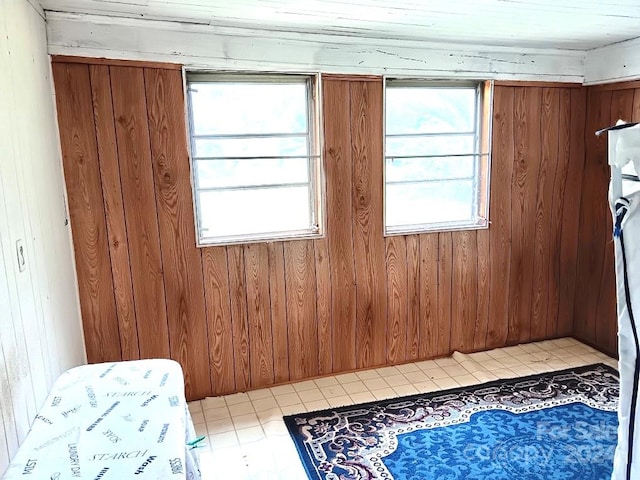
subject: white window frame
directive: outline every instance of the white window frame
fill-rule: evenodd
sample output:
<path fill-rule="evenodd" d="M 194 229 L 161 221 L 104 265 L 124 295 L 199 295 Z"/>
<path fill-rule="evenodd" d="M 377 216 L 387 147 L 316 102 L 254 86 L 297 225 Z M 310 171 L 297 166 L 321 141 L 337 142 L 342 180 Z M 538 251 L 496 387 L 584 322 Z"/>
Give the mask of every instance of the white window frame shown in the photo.
<path fill-rule="evenodd" d="M 288 74 L 217 72 L 199 72 L 185 72 L 185 81 L 190 169 L 197 247 L 206 247 L 220 245 L 231 245 L 305 239 L 323 238 L 324 234 L 324 207 L 325 195 L 322 140 L 321 93 L 321 81 L 320 74 Z M 269 84 L 278 83 L 307 83 L 307 134 L 308 156 L 282 156 L 218 157 L 196 157 L 194 125 L 191 92 L 191 84 L 204 82 Z M 299 186 L 309 186 L 310 228 L 300 230 L 268 232 L 222 236 L 205 236 L 201 224 L 201 209 L 198 192 L 209 190 L 244 190 L 272 188 L 295 185 L 293 183 L 211 188 L 198 188 L 197 168 L 195 162 L 204 158 L 230 160 L 253 159 L 306 158 L 308 163 L 308 182 L 302 182 Z M 282 134 L 254 134 L 201 135 L 198 137 L 221 138 L 276 138 Z M 300 136 L 295 133 L 289 136 Z"/>
<path fill-rule="evenodd" d="M 460 81 L 405 78 L 385 78 L 383 87 L 384 95 L 383 143 L 384 141 L 383 172 L 383 225 L 385 237 L 392 236 L 436 232 L 485 229 L 489 228 L 489 219 L 491 156 L 491 135 L 493 92 L 493 81 Z M 387 139 L 386 127 L 387 89 L 389 83 L 403 88 L 475 88 L 476 96 L 474 119 L 474 132 L 465 132 L 468 136 L 472 133 L 475 135 L 475 152 L 449 155 L 420 155 L 388 156 L 386 147 Z M 473 209 L 478 212 L 476 222 L 466 221 L 435 223 L 422 223 L 393 226 L 389 227 L 386 220 L 387 206 L 387 185 L 386 174 L 388 158 L 423 158 L 468 157 L 474 155 L 474 177 L 476 190 L 473 200 Z M 393 183 L 422 183 L 427 184 L 460 179 L 404 181 Z M 455 132 L 451 133 L 426 133 L 424 136 L 439 136 L 463 134 Z M 479 172 L 482 166 L 487 171 Z"/>

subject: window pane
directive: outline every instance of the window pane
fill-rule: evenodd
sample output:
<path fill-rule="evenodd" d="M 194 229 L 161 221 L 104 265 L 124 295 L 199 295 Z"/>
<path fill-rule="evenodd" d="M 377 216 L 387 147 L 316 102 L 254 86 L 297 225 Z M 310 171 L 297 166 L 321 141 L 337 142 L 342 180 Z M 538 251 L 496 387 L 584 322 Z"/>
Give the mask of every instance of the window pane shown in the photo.
<path fill-rule="evenodd" d="M 398 226 L 467 221 L 471 222 L 475 220 L 472 210 L 474 186 L 471 180 L 451 181 L 416 184 L 394 185 L 386 185 L 386 226 Z"/>
<path fill-rule="evenodd" d="M 190 83 L 194 135 L 224 134 L 283 133 L 307 133 L 307 100 L 306 83 L 273 83 L 269 84 L 251 83 L 224 83 L 213 82 L 209 83 Z"/>
<path fill-rule="evenodd" d="M 200 225 L 203 229 L 201 237 L 205 239 L 220 236 L 232 236 L 252 234 L 260 234 L 310 229 L 310 211 L 308 187 L 287 188 L 213 192 L 200 192 Z"/>
<path fill-rule="evenodd" d="M 425 155 L 468 154 L 476 152 L 475 139 L 475 135 L 444 135 L 440 136 L 418 137 L 386 137 L 386 156 Z"/>
<path fill-rule="evenodd" d="M 308 160 L 305 158 L 295 159 L 217 160 L 195 160 L 197 171 L 196 175 L 197 183 L 197 188 L 210 188 L 255 185 L 261 185 L 295 183 L 308 182 Z"/>
<path fill-rule="evenodd" d="M 223 139 L 196 139 L 195 142 L 196 157 L 247 157 L 270 156 L 306 156 L 308 150 L 307 137 L 267 138 Z"/>
<path fill-rule="evenodd" d="M 474 132 L 476 93 L 475 88 L 388 87 L 386 91 L 386 130 L 387 134 L 402 133 L 434 133 L 457 132 Z"/>
<path fill-rule="evenodd" d="M 428 158 L 406 159 L 386 159 L 386 181 L 391 182 L 425 180 L 434 180 L 450 178 L 473 177 L 475 173 L 475 164 L 473 155 L 466 157 L 448 157 Z"/>

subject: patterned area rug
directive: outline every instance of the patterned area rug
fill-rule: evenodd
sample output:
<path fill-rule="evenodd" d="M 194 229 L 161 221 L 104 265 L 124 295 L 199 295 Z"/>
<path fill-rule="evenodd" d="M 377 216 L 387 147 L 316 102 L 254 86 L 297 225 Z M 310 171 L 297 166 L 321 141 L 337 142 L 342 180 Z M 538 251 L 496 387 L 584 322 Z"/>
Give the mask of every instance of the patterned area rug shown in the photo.
<path fill-rule="evenodd" d="M 617 434 L 618 373 L 609 366 L 598 364 L 560 371 L 393 399 L 352 406 L 288 416 L 284 419 L 310 479 L 343 480 L 393 479 L 398 480 L 486 480 L 606 480 L 610 478 Z"/>

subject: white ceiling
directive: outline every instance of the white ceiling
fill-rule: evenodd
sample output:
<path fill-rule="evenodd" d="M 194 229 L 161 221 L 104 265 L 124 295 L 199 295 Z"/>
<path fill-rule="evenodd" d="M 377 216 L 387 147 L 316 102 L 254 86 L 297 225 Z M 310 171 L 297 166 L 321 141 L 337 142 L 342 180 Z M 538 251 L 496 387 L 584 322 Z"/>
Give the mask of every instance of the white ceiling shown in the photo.
<path fill-rule="evenodd" d="M 640 0 L 131 0 L 41 0 L 44 10 L 178 21 L 216 25 L 242 26 L 265 29 L 321 33 L 337 33 L 363 37 L 522 47 L 558 48 L 586 50 L 607 45 L 640 36 Z"/>

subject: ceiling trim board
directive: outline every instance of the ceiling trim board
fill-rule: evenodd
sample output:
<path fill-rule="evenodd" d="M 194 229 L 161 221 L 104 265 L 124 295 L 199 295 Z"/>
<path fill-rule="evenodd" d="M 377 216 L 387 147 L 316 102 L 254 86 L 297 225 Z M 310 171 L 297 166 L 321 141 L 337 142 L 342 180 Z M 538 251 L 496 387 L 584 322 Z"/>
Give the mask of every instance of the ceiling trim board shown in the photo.
<path fill-rule="evenodd" d="M 585 85 L 590 85 L 622 82 L 640 79 L 640 38 L 637 38 L 591 50 L 586 52 L 585 71 Z"/>
<path fill-rule="evenodd" d="M 401 41 L 357 38 L 345 36 L 283 32 L 160 21 L 78 14 L 47 12 L 47 28 L 50 54 L 175 63 L 184 64 L 188 69 L 306 72 L 349 74 L 411 76 L 438 78 L 496 79 L 583 83 L 585 53 L 581 51 L 557 49 L 533 49 L 496 46 L 447 44 L 431 42 Z"/>

